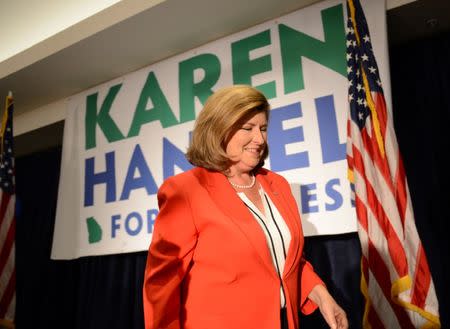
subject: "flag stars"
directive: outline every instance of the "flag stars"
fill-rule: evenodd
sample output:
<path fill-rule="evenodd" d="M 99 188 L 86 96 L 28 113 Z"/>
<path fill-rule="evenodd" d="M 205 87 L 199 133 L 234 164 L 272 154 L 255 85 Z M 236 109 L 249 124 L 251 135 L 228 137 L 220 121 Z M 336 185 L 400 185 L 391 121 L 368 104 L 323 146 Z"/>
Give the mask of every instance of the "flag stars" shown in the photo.
<path fill-rule="evenodd" d="M 351 23 L 351 17 L 348 17 L 348 23 L 346 27 L 346 37 L 347 51 L 346 49 L 347 71 L 352 73 L 347 75 L 348 79 L 348 103 L 352 120 L 354 120 L 360 129 L 363 129 L 366 124 L 370 124 L 371 108 L 372 104 L 368 94 L 372 92 L 382 92 L 381 87 L 381 83 L 378 70 L 374 56 L 371 43 L 371 38 L 366 28 L 364 32 L 359 34 L 359 38 L 357 40 L 357 33 L 361 31 Z"/>
<path fill-rule="evenodd" d="M 350 74 L 352 72 L 352 68 L 353 67 L 349 66 L 347 68 L 347 74 Z"/>

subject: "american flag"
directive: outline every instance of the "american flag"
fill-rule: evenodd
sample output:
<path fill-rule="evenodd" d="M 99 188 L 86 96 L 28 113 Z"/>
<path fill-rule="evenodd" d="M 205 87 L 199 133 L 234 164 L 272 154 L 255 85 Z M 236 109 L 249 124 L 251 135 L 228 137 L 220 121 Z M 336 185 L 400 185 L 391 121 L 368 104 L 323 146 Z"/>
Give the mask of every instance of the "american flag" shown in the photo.
<path fill-rule="evenodd" d="M 361 5 L 358 0 L 347 0 L 347 67 L 349 86 L 348 96 L 349 104 L 349 113 L 347 123 L 347 158 L 349 169 L 349 177 L 352 183 L 358 223 L 358 232 L 362 249 L 362 269 L 361 288 L 366 300 L 363 328 L 440 328 L 440 324 L 437 299 L 426 257 L 416 227 L 406 177 L 393 126 L 392 118 L 387 110 L 377 64 L 373 53 L 369 31 Z"/>
<path fill-rule="evenodd" d="M 13 99 L 10 94 L 6 100 L 6 106 L 3 118 L 0 134 L 0 195 L 1 199 L 0 210 L 0 325 L 3 327 L 12 327 L 15 313 L 15 189 L 13 143 Z"/>

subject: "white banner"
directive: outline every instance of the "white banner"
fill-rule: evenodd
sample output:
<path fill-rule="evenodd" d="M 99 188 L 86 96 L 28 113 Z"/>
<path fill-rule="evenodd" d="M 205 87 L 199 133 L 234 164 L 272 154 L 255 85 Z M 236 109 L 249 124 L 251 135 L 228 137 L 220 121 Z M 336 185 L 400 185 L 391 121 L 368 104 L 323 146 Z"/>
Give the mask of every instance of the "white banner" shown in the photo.
<path fill-rule="evenodd" d="M 270 151 L 265 167 L 281 174 L 290 182 L 302 216 L 305 235 L 337 234 L 356 231 L 356 219 L 350 199 L 350 188 L 347 178 L 346 150 L 347 77 L 345 29 L 345 5 L 340 1 L 325 1 L 194 49 L 83 92 L 68 99 L 58 200 L 52 252 L 52 259 L 69 259 L 83 256 L 121 253 L 148 250 L 154 221 L 158 211 L 156 195 L 158 188 L 167 177 L 192 168 L 184 156 L 195 119 L 207 97 L 219 87 L 235 84 L 251 84 L 265 93 L 272 105 L 268 136 Z M 385 15 L 384 1 L 365 1 L 364 5 L 387 99 L 390 105 Z"/>

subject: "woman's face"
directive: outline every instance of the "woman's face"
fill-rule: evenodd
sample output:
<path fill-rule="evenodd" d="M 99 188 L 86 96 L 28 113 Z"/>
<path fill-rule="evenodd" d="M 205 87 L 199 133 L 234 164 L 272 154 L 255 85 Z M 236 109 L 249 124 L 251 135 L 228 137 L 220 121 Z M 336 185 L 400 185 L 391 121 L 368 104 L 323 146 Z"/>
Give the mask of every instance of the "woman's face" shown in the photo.
<path fill-rule="evenodd" d="M 226 146 L 226 153 L 232 162 L 230 168 L 231 174 L 249 172 L 255 168 L 259 164 L 267 143 L 267 118 L 265 112 L 259 112 L 246 121 L 234 132 Z"/>

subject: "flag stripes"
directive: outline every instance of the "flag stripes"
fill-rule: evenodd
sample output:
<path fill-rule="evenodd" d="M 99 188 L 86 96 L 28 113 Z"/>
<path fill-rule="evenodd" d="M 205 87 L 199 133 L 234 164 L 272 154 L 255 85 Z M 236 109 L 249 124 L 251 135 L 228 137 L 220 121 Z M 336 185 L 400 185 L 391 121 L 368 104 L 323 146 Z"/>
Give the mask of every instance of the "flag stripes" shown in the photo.
<path fill-rule="evenodd" d="M 438 304 L 426 257 L 416 227 L 406 177 L 391 118 L 387 110 L 377 64 L 372 49 L 369 32 L 362 8 L 358 0 L 347 0 L 348 23 L 347 28 L 347 56 L 349 88 L 349 112 L 347 126 L 347 158 L 358 222 L 358 229 L 362 250 L 361 268 L 362 272 L 361 288 L 366 300 L 366 305 L 363 323 L 363 328 L 440 328 Z"/>

